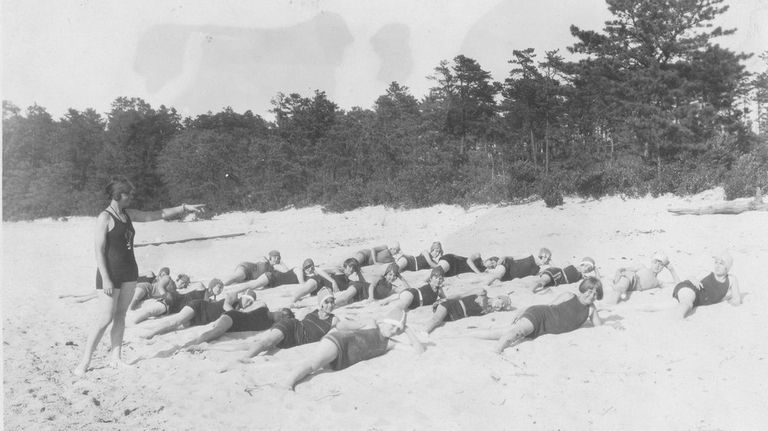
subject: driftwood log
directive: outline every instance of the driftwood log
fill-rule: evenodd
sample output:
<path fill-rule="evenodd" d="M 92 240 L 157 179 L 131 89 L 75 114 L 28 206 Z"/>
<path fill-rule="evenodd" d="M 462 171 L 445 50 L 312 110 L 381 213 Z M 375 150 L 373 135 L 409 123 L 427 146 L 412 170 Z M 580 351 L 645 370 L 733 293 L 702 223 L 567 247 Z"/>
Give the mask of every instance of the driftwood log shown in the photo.
<path fill-rule="evenodd" d="M 758 187 L 754 198 L 736 199 L 732 201 L 725 202 L 694 208 L 671 208 L 667 211 L 680 215 L 694 215 L 717 214 L 739 214 L 748 211 L 768 211 L 768 203 L 763 202 L 761 189 Z"/>

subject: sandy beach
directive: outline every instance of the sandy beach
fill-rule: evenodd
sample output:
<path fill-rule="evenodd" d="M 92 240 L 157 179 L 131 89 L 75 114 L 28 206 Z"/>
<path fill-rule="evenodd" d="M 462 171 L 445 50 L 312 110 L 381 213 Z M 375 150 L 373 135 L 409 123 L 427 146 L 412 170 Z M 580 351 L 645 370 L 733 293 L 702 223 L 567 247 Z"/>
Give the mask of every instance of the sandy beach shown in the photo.
<path fill-rule="evenodd" d="M 241 261 L 253 260 L 276 248 L 290 267 L 310 256 L 320 267 L 338 264 L 356 250 L 397 240 L 406 254 L 417 254 L 439 239 L 447 253 L 526 256 L 545 246 L 553 251 L 553 265 L 576 263 L 584 256 L 593 257 L 608 280 L 617 268 L 636 262 L 646 265 L 656 250 L 666 252 L 682 278 L 712 270 L 712 253 L 727 247 L 736 260 L 732 272 L 740 282 L 744 303 L 737 307 L 725 303 L 699 308 L 683 322 L 672 323 L 658 315 L 633 308 L 670 298 L 673 284 L 668 272 L 663 272 L 664 289 L 635 293 L 630 301 L 601 313 L 607 324 L 562 335 L 547 335 L 494 354 L 491 341 L 455 337 L 470 327 L 499 327 L 512 322 L 508 312 L 449 323 L 422 339 L 428 349 L 419 357 L 404 347 L 338 372 L 320 372 L 299 384 L 293 393 L 271 386 L 314 346 L 307 345 L 257 357 L 254 362 L 221 375 L 216 369 L 239 356 L 237 351 L 183 351 L 171 357 L 145 360 L 118 370 L 107 367 L 108 337 L 103 338 L 85 378 L 75 379 L 70 372 L 80 357 L 88 326 L 93 324 L 94 301 L 72 305 L 57 296 L 93 291 L 95 267 L 93 244 L 94 217 L 3 223 L 2 281 L 4 420 L 5 430 L 121 429 L 170 430 L 226 429 L 459 430 L 531 429 L 536 430 L 762 430 L 768 425 L 768 299 L 765 288 L 765 268 L 768 263 L 768 213 L 752 211 L 737 215 L 676 216 L 667 208 L 710 204 L 724 199 L 720 188 L 687 198 L 668 196 L 633 199 L 610 197 L 595 201 L 567 197 L 564 206 L 549 210 L 542 201 L 510 206 L 441 206 L 411 210 L 369 207 L 342 214 L 325 213 L 318 207 L 262 213 L 229 213 L 205 221 L 136 223 L 136 244 L 160 243 L 135 248 L 140 271 L 170 266 L 172 274 L 185 273 L 202 282 L 228 273 Z M 123 351 L 126 359 L 192 336 L 200 327 L 163 335 L 148 343 L 128 328 Z M 489 294 L 510 293 L 515 307 L 545 302 L 576 285 L 559 286 L 549 293 L 535 296 L 515 281 L 494 284 Z M 469 274 L 445 280 L 448 295 L 478 287 L 483 277 Z M 383 307 L 373 304 L 363 308 L 340 308 L 335 314 L 351 320 L 380 314 Z M 258 293 L 273 308 L 288 305 L 287 289 L 280 287 Z M 408 323 L 417 328 L 429 319 L 431 306 L 409 312 Z M 215 341 L 226 344 L 256 334 L 234 332 Z M 428 272 L 405 272 L 408 282 L 420 283 Z M 181 242 L 173 241 L 242 233 L 232 237 Z M 366 275 L 382 268 L 366 268 Z"/>

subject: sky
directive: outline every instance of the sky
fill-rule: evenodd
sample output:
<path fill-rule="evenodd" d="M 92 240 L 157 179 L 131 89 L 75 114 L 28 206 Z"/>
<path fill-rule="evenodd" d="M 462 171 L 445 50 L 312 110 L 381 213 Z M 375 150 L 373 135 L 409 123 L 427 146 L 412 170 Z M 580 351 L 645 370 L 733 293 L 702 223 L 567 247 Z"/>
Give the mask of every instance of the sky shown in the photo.
<path fill-rule="evenodd" d="M 427 78 L 439 63 L 461 54 L 474 59 L 499 82 L 508 76 L 513 49 L 534 48 L 542 57 L 545 50 L 559 49 L 562 54 L 575 42 L 568 29 L 573 24 L 585 29 L 601 30 L 610 15 L 603 0 L 475 0 L 471 2 L 427 0 L 276 0 L 270 1 L 90 0 L 2 0 L 2 98 L 24 109 L 34 103 L 44 107 L 57 119 L 70 108 L 106 113 L 117 96 L 140 97 L 155 107 L 166 105 L 187 116 L 219 111 L 228 106 L 238 112 L 250 111 L 269 118 L 270 101 L 280 92 L 311 96 L 317 88 L 345 110 L 355 106 L 370 108 L 393 80 L 408 87 L 420 99 L 434 83 Z M 730 0 L 730 9 L 715 24 L 737 29 L 736 34 L 715 41 L 734 50 L 757 54 L 768 50 L 768 0 Z M 756 55 L 746 63 L 751 71 L 765 71 L 765 65 Z"/>

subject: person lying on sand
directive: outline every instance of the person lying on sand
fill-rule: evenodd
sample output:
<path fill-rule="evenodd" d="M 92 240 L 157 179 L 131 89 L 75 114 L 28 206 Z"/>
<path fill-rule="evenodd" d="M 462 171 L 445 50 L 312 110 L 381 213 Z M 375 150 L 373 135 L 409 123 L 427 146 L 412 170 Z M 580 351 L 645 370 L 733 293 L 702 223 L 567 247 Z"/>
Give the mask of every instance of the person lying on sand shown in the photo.
<path fill-rule="evenodd" d="M 167 295 L 169 291 L 175 290 L 176 286 L 170 276 L 170 272 L 168 268 L 162 268 L 156 277 L 152 278 L 144 277 L 139 277 L 134 292 L 133 297 L 129 306 L 129 310 L 137 310 L 142 301 L 152 299 L 162 299 Z"/>
<path fill-rule="evenodd" d="M 716 304 L 726 300 L 732 305 L 740 305 L 742 301 L 738 280 L 730 271 L 733 264 L 733 259 L 729 252 L 723 251 L 713 255 L 714 263 L 712 272 L 703 276 L 693 276 L 677 284 L 672 294 L 673 300 L 663 304 L 654 305 L 649 308 L 639 308 L 645 311 L 654 311 L 671 310 L 672 317 L 682 320 L 697 307 Z"/>
<path fill-rule="evenodd" d="M 58 296 L 59 299 L 63 299 L 70 303 L 83 303 L 97 298 L 98 291 L 94 291 L 83 294 L 62 294 Z M 138 275 L 137 283 L 145 282 L 150 283 L 156 280 L 157 276 L 153 271 L 150 270 Z M 165 267 L 159 270 L 158 274 L 170 274 L 169 268 Z"/>
<path fill-rule="evenodd" d="M 440 299 L 447 299 L 445 294 L 442 288 L 444 281 L 443 271 L 441 267 L 436 267 L 431 271 L 428 283 L 418 288 L 407 288 L 400 292 L 398 296 L 392 296 L 379 302 L 383 306 L 395 302 L 394 308 L 405 310 L 414 309 L 423 306 L 431 305 L 435 303 Z"/>
<path fill-rule="evenodd" d="M 276 347 L 282 349 L 317 342 L 333 328 L 348 329 L 359 327 L 359 324 L 351 322 L 343 322 L 333 314 L 335 299 L 329 289 L 323 287 L 318 294 L 318 309 L 309 313 L 301 320 L 294 318 L 281 320 L 266 331 L 257 335 L 254 340 L 248 340 L 233 346 L 218 348 L 209 345 L 209 349 L 226 350 L 241 350 L 244 346 L 248 351 L 236 361 L 225 366 L 220 371 L 224 372 L 234 367 L 238 363 L 249 363 L 252 357 Z"/>
<path fill-rule="evenodd" d="M 552 252 L 547 248 L 541 248 L 537 255 L 532 255 L 522 258 L 505 257 L 501 258 L 495 257 L 491 257 L 485 260 L 483 264 L 486 269 L 490 274 L 487 284 L 489 286 L 497 280 L 504 281 L 532 276 L 539 274 L 542 268 L 546 268 L 551 260 Z"/>
<path fill-rule="evenodd" d="M 209 301 L 197 298 L 191 298 L 184 301 L 176 313 L 146 322 L 136 328 L 137 335 L 148 339 L 158 335 L 186 327 L 206 325 L 215 321 L 227 311 L 232 310 L 249 311 L 264 307 L 263 303 L 256 301 L 256 294 L 252 292 L 248 292 L 238 297 L 234 294 L 229 294 L 223 299 L 216 301 Z"/>
<path fill-rule="evenodd" d="M 596 277 L 587 277 L 579 284 L 579 295 L 568 292 L 560 294 L 550 305 L 533 305 L 517 311 L 518 315 L 510 328 L 504 328 L 485 330 L 471 330 L 467 335 L 476 338 L 498 340 L 493 352 L 500 354 L 510 345 L 524 338 L 533 339 L 545 334 L 559 334 L 569 332 L 579 328 L 589 319 L 595 327 L 602 324 L 594 303 L 595 299 L 600 300 L 603 295 L 602 283 Z"/>
<path fill-rule="evenodd" d="M 287 308 L 272 313 L 263 301 L 256 301 L 255 292 L 251 291 L 241 297 L 253 297 L 253 305 L 243 304 L 241 310 L 236 310 L 234 295 L 228 295 L 228 299 L 224 301 L 223 312 L 213 323 L 206 324 L 207 328 L 198 336 L 182 344 L 177 344 L 149 356 L 143 356 L 138 358 L 133 362 L 150 357 L 168 357 L 181 350 L 217 339 L 226 333 L 233 332 L 264 331 L 276 324 L 293 318 L 293 313 Z"/>
<path fill-rule="evenodd" d="M 339 268 L 326 269 L 325 272 L 329 274 L 331 278 L 331 283 L 324 283 L 324 287 L 329 287 L 334 293 L 346 290 L 352 282 L 365 282 L 365 279 L 361 271 L 357 260 L 353 258 L 347 258 Z"/>
<path fill-rule="evenodd" d="M 589 257 L 584 257 L 579 264 L 566 266 L 562 268 L 558 267 L 549 267 L 544 269 L 531 281 L 524 282 L 536 293 L 547 290 L 547 288 L 560 285 L 574 283 L 583 279 L 589 276 L 600 277 L 599 273 L 594 260 Z"/>
<path fill-rule="evenodd" d="M 346 289 L 336 294 L 336 307 L 339 307 L 356 302 L 367 303 L 372 301 L 385 299 L 391 296 L 396 289 L 393 283 L 397 280 L 401 281 L 406 288 L 411 288 L 409 284 L 400 274 L 399 266 L 394 263 L 390 263 L 385 270 L 384 274 L 372 278 L 370 282 L 360 281 L 350 283 Z"/>
<path fill-rule="evenodd" d="M 401 250 L 398 242 L 393 242 L 392 245 L 382 245 L 373 247 L 369 249 L 364 249 L 356 252 L 352 257 L 357 260 L 360 267 L 369 266 L 379 264 L 385 264 L 394 262 L 392 251 L 396 254 Z"/>
<path fill-rule="evenodd" d="M 214 289 L 206 289 L 203 284 L 199 282 L 191 283 L 187 274 L 180 274 L 175 282 L 165 283 L 161 283 L 162 290 L 157 292 L 150 291 L 152 297 L 143 299 L 137 307 L 129 312 L 127 316 L 127 323 L 131 325 L 135 325 L 140 323 L 149 319 L 178 313 L 187 301 L 196 300 L 212 300 L 222 291 Z M 137 289 L 143 283 L 137 283 Z M 165 278 L 170 281 L 170 276 Z M 181 285 L 181 289 L 176 288 Z M 152 287 L 146 287 L 148 290 Z"/>
<path fill-rule="evenodd" d="M 480 294 L 473 294 L 454 299 L 442 301 L 433 304 L 433 315 L 427 323 L 425 329 L 428 334 L 441 325 L 446 321 L 456 321 L 467 317 L 480 316 L 493 312 L 506 311 L 511 311 L 512 307 L 509 297 L 505 295 L 500 295 L 492 299 L 488 298 L 486 290 L 484 288 Z"/>
<path fill-rule="evenodd" d="M 483 259 L 479 253 L 475 253 L 467 257 L 462 256 L 448 253 L 450 254 L 443 254 L 438 260 L 438 265 L 443 271 L 445 277 L 451 277 L 466 273 L 475 273 L 479 274 L 485 272 L 486 268 Z"/>
<path fill-rule="evenodd" d="M 267 257 L 262 257 L 255 262 L 242 262 L 237 265 L 232 273 L 219 279 L 219 278 L 214 279 L 223 283 L 225 287 L 233 284 L 246 282 L 257 279 L 259 276 L 269 271 L 278 270 L 286 272 L 290 270 L 281 262 L 281 253 L 275 249 L 269 252 Z"/>
<path fill-rule="evenodd" d="M 666 268 L 670 273 L 675 283 L 679 283 L 680 281 L 676 272 L 670 263 L 669 258 L 665 255 L 658 253 L 652 256 L 650 269 L 642 265 L 619 268 L 616 272 L 613 282 L 613 288 L 607 291 L 605 302 L 607 304 L 615 304 L 622 300 L 626 300 L 631 293 L 635 291 L 642 291 L 662 287 L 662 282 L 657 278 L 659 273 Z"/>
<path fill-rule="evenodd" d="M 403 333 L 407 334 L 408 342 L 417 354 L 422 354 L 425 349 L 414 333 L 406 324 L 406 312 L 399 310 L 393 310 L 387 317 L 377 320 L 371 320 L 358 329 L 333 331 L 322 338 L 312 352 L 307 357 L 291 370 L 287 378 L 281 385 L 289 390 L 293 390 L 296 384 L 312 373 L 326 366 L 335 371 L 347 368 L 357 363 L 383 355 L 394 346 L 390 346 L 389 339 Z"/>
<path fill-rule="evenodd" d="M 256 279 L 227 286 L 224 290 L 225 293 L 238 293 L 247 290 L 259 290 L 267 288 L 272 288 L 284 285 L 298 284 L 300 286 L 292 293 L 293 297 L 292 304 L 302 297 L 308 294 L 314 294 L 327 283 L 332 284 L 335 282 L 328 273 L 321 269 L 316 267 L 313 260 L 309 258 L 304 260 L 301 268 L 293 268 L 285 272 L 277 271 L 269 271 L 259 275 Z M 218 279 L 212 279 L 208 287 L 214 286 L 223 285 L 222 281 Z"/>
<path fill-rule="evenodd" d="M 395 256 L 396 262 L 401 271 L 417 271 L 434 268 L 438 265 L 438 261 L 443 254 L 442 246 L 440 242 L 436 241 L 431 244 L 429 251 L 425 250 L 420 254 L 416 256 L 401 254 Z"/>

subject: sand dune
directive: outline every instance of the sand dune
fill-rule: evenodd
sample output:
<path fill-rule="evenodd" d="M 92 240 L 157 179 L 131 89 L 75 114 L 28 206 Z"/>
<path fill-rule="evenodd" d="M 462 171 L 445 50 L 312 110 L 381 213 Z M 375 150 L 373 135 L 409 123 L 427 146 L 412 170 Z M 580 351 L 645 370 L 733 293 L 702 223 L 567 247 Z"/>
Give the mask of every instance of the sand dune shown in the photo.
<path fill-rule="evenodd" d="M 57 298 L 61 294 L 91 291 L 94 277 L 93 218 L 73 218 L 66 222 L 47 220 L 3 224 L 4 429 L 415 429 L 557 429 L 580 430 L 715 429 L 764 430 L 768 421 L 765 395 L 768 391 L 768 319 L 764 269 L 768 259 L 768 217 L 759 211 L 737 215 L 674 216 L 665 209 L 722 200 L 722 189 L 684 199 L 675 197 L 587 200 L 569 198 L 561 208 L 547 209 L 541 201 L 517 206 L 480 206 L 466 210 L 450 205 L 407 211 L 372 207 L 341 214 L 324 214 L 319 207 L 266 213 L 233 213 L 198 222 L 157 222 L 137 225 L 137 244 L 241 233 L 238 237 L 140 247 L 135 251 L 141 270 L 169 266 L 174 274 L 185 272 L 202 281 L 229 272 L 240 261 L 256 258 L 277 247 L 289 265 L 298 265 L 307 256 L 322 264 L 336 264 L 355 250 L 397 239 L 405 252 L 415 254 L 439 239 L 447 252 L 516 255 L 531 253 L 546 245 L 554 252 L 554 264 L 573 262 L 590 255 L 605 274 L 634 261 L 645 263 L 657 249 L 666 252 L 682 277 L 711 269 L 711 253 L 726 246 L 732 251 L 745 302 L 737 308 L 726 303 L 700 308 L 684 322 L 675 324 L 624 304 L 602 313 L 608 324 L 557 336 L 547 336 L 507 349 L 502 357 L 491 353 L 492 342 L 454 337 L 469 326 L 503 326 L 511 321 L 509 313 L 461 320 L 438 329 L 427 339 L 427 351 L 418 357 L 405 348 L 337 372 L 320 372 L 297 386 L 295 394 L 269 386 L 314 347 L 309 345 L 258 357 L 253 363 L 220 375 L 218 368 L 239 354 L 222 351 L 185 351 L 168 358 L 144 360 L 120 371 L 106 368 L 108 338 L 103 339 L 86 377 L 77 381 L 69 374 L 79 357 L 88 325 L 92 324 L 93 302 L 71 305 Z M 191 336 L 199 328 L 163 335 L 149 345 L 127 330 L 125 351 L 127 358 Z M 515 305 L 546 302 L 569 285 L 547 295 L 532 295 L 513 281 L 494 285 L 491 294 L 512 291 Z M 634 294 L 629 304 L 655 303 L 672 295 L 669 283 L 664 289 Z M 467 275 L 447 280 L 447 293 L 463 292 L 479 284 L 479 276 Z M 339 317 L 354 319 L 378 314 L 382 309 L 373 306 L 338 310 Z M 272 308 L 288 304 L 284 288 L 263 291 L 261 296 Z M 409 323 L 417 327 L 428 319 L 432 310 L 424 307 L 409 314 Z M 254 334 L 242 333 L 224 336 L 217 343 L 230 344 Z M 420 282 L 426 273 L 406 273 L 407 281 Z"/>

